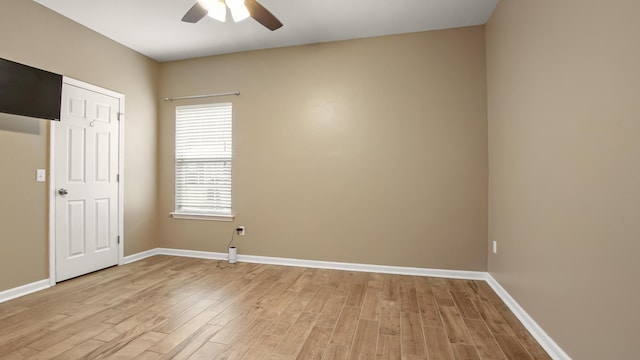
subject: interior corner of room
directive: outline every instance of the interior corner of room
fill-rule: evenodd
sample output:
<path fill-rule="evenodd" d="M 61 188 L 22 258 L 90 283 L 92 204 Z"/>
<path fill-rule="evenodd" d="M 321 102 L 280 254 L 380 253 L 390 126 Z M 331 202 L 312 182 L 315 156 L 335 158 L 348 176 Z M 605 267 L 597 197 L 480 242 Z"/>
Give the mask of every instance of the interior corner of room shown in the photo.
<path fill-rule="evenodd" d="M 220 259 L 226 252 L 237 226 L 246 226 L 246 235 L 234 239 L 239 259 L 294 265 L 308 263 L 435 271 L 484 278 L 548 340 L 557 358 L 594 359 L 633 359 L 640 351 L 637 335 L 639 288 L 636 284 L 640 205 L 640 147 L 639 68 L 640 1 L 500 1 L 486 25 L 259 50 L 161 62 L 151 59 L 29 0 L 4 0 L 0 6 L 0 57 L 104 88 L 127 97 L 122 130 L 122 241 L 119 264 L 159 254 Z M 6 191 L 0 204 L 0 299 L 50 286 L 50 210 L 52 195 L 50 161 L 52 122 L 0 114 L 0 187 Z M 233 102 L 233 221 L 205 221 L 170 217 L 175 210 L 175 113 L 179 104 L 205 104 L 213 100 L 165 101 L 166 97 L 215 93 L 238 90 L 242 95 L 224 100 Z M 46 181 L 36 181 L 36 169 L 47 169 Z"/>

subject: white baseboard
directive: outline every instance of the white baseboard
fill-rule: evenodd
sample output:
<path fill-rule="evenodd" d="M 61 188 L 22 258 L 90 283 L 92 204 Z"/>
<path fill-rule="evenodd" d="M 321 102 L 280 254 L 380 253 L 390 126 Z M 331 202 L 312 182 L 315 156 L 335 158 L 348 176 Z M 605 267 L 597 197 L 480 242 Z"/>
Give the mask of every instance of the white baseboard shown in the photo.
<path fill-rule="evenodd" d="M 486 278 L 487 282 L 496 293 L 504 302 L 525 327 L 554 360 L 571 360 L 571 357 L 563 351 L 560 347 L 533 319 L 498 282 L 494 277 L 487 273 Z"/>
<path fill-rule="evenodd" d="M 51 286 L 48 278 L 39 281 L 6 290 L 0 292 L 0 303 L 2 303 L 25 295 L 42 290 L 49 288 Z"/>
<path fill-rule="evenodd" d="M 227 260 L 227 254 L 225 253 L 210 252 L 189 250 L 178 249 L 164 248 L 158 248 L 159 253 L 162 255 L 178 256 L 187 257 L 206 259 L 217 260 Z"/>
<path fill-rule="evenodd" d="M 158 248 L 153 248 L 155 249 L 152 249 L 141 252 L 127 256 L 126 255 L 123 259 L 123 264 L 127 264 L 135 262 L 150 257 L 157 255 L 160 255 L 158 251 Z"/>
<path fill-rule="evenodd" d="M 128 264 L 154 256 L 159 255 L 186 257 L 207 259 L 218 260 L 224 260 L 228 257 L 226 253 L 220 253 L 199 251 L 178 249 L 164 248 L 156 248 L 124 257 L 124 264 Z"/>
<path fill-rule="evenodd" d="M 245 255 L 238 255 L 238 262 L 244 262 L 277 265 L 300 267 L 328 269 L 363 272 L 421 276 L 463 279 L 474 280 L 486 280 L 486 272 L 469 271 L 448 270 L 424 268 L 406 267 L 350 263 L 309 260 Z"/>
<path fill-rule="evenodd" d="M 352 271 L 421 276 L 477 280 L 486 280 L 487 272 L 469 271 L 449 270 L 422 268 L 391 266 L 336 262 L 332 262 L 300 259 L 245 255 L 238 255 L 237 261 L 242 262 L 275 265 Z M 218 260 L 227 260 L 227 253 L 222 253 L 164 248 L 157 248 L 151 250 L 125 257 L 125 264 L 140 260 L 155 255 L 166 255 Z"/>

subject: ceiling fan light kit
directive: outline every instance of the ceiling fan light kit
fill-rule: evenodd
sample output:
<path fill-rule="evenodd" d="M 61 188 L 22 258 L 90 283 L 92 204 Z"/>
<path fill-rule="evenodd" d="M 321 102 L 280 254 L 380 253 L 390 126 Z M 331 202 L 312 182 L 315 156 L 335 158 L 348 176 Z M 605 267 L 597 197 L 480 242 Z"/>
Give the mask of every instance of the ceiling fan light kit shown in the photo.
<path fill-rule="evenodd" d="M 245 4 L 244 0 L 226 0 L 226 3 L 230 10 L 235 23 L 244 20 L 250 16 L 249 12 Z"/>
<path fill-rule="evenodd" d="M 208 16 L 222 22 L 226 22 L 226 8 L 228 7 L 231 13 L 234 22 L 239 22 L 249 17 L 251 17 L 264 26 L 273 31 L 283 26 L 282 23 L 270 12 L 255 0 L 197 0 L 193 7 L 189 9 L 182 19 L 183 22 L 194 23 L 200 21 L 203 17 Z"/>
<path fill-rule="evenodd" d="M 226 8 L 225 3 L 221 0 L 198 0 L 198 3 L 208 11 L 207 16 L 215 19 L 221 22 L 226 22 Z"/>

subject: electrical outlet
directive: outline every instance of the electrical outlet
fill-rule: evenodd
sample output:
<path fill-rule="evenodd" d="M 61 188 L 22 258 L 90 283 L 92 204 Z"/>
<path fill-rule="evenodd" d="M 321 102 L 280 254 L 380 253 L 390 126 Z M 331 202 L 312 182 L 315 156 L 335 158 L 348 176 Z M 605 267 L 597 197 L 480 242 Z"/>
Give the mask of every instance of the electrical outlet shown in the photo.
<path fill-rule="evenodd" d="M 236 229 L 237 234 L 240 236 L 244 236 L 245 234 L 245 226 L 238 226 Z"/>
<path fill-rule="evenodd" d="M 496 254 L 497 254 L 497 241 L 495 240 L 493 240 L 493 253 Z"/>

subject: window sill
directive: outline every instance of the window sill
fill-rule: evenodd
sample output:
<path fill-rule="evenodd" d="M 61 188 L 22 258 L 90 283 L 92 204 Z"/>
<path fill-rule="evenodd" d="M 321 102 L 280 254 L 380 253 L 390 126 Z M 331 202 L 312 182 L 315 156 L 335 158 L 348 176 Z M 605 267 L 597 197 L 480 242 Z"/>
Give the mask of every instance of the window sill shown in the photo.
<path fill-rule="evenodd" d="M 235 215 L 215 214 L 209 214 L 187 213 L 183 213 L 171 212 L 169 217 L 176 219 L 199 220 L 213 221 L 217 221 L 230 222 L 234 220 Z"/>

